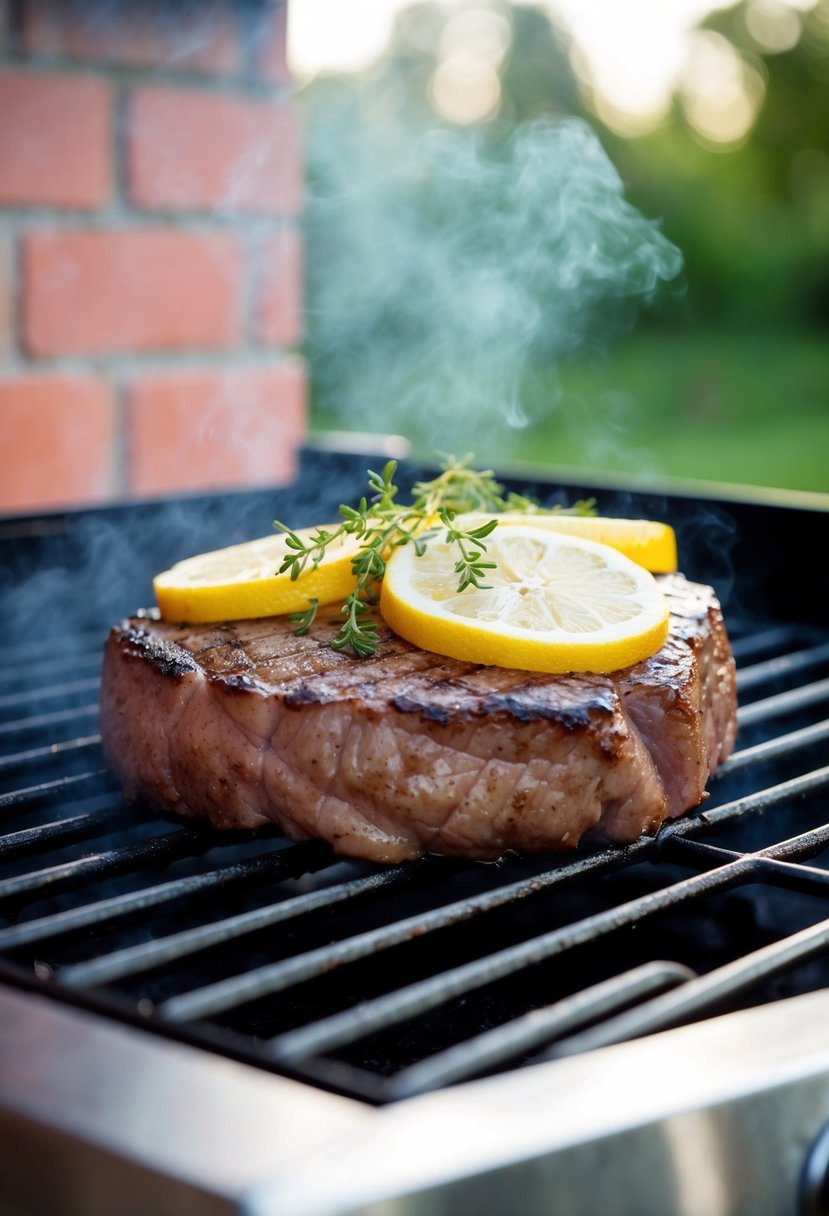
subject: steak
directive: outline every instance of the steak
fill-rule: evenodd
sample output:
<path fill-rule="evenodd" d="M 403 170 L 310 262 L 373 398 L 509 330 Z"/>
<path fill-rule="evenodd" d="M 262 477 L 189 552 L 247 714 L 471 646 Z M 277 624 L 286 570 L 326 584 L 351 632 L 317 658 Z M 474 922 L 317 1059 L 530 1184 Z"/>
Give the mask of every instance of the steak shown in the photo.
<path fill-rule="evenodd" d="M 342 855 L 394 863 L 430 852 L 491 860 L 508 851 L 561 851 L 575 847 L 587 833 L 624 844 L 702 802 L 708 778 L 733 747 L 736 730 L 735 668 L 718 603 L 712 590 L 672 574 L 658 580 L 672 607 L 669 638 L 655 655 L 629 668 L 606 675 L 547 675 L 464 663 L 422 650 L 396 637 L 380 619 L 377 655 L 361 661 L 330 648 L 342 618 L 337 606 L 320 611 L 309 636 L 296 637 L 286 617 L 193 626 L 138 616 L 113 629 L 107 644 L 102 685 L 102 734 L 108 759 L 120 777 L 126 796 L 169 812 L 207 818 L 218 828 L 254 828 L 274 822 L 291 838 L 323 837 Z"/>

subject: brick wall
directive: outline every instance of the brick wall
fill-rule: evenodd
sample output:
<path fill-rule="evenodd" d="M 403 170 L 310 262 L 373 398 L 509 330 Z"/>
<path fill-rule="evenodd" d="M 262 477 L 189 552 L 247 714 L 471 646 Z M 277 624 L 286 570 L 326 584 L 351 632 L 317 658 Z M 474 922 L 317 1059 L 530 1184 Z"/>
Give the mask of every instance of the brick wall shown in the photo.
<path fill-rule="evenodd" d="M 305 372 L 301 357 L 302 247 L 297 225 L 302 202 L 299 135 L 285 61 L 286 8 L 279 0 L 0 0 L 0 513 L 288 480 L 305 427 Z"/>

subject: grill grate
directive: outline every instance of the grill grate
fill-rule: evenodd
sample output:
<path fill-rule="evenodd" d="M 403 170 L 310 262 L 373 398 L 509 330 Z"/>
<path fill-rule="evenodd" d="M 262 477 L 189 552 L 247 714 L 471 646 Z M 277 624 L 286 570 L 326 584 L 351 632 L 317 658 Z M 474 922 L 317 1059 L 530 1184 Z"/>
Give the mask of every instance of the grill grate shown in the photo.
<path fill-rule="evenodd" d="M 559 858 L 508 859 L 492 867 L 435 859 L 384 868 L 338 859 L 321 843 L 291 844 L 274 832 L 225 834 L 125 807 L 102 759 L 93 703 L 101 638 L 93 633 L 72 644 L 57 641 L 30 666 L 21 647 L 0 654 L 0 809 L 0 969 L 4 978 L 272 1069 L 373 1101 L 389 1101 L 525 1062 L 580 1051 L 719 1012 L 829 984 L 829 944 L 826 793 L 829 769 L 821 765 L 829 732 L 829 632 L 811 627 L 731 623 L 740 682 L 740 750 L 723 766 L 704 809 L 625 849 L 611 848 Z"/>

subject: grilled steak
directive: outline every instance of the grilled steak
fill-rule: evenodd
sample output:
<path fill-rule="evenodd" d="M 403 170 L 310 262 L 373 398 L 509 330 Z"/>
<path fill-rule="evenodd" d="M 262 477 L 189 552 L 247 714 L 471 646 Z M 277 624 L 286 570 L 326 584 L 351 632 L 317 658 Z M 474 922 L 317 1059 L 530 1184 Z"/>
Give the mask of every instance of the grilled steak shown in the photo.
<path fill-rule="evenodd" d="M 431 654 L 402 641 L 381 623 L 376 657 L 359 662 L 327 645 L 343 619 L 336 607 L 321 612 L 309 637 L 297 638 L 285 617 L 196 627 L 136 617 L 113 630 L 107 644 L 102 687 L 102 736 L 128 799 L 143 799 L 167 811 L 209 818 L 216 827 L 253 828 L 274 821 L 292 838 L 323 837 L 341 854 L 394 863 L 429 851 L 492 860 L 506 851 L 556 851 L 573 848 L 587 831 L 627 843 L 704 800 L 706 781 L 733 746 L 737 722 L 734 666 L 718 604 L 711 589 L 672 575 L 660 579 L 672 609 L 670 637 L 653 657 L 612 675 L 551 676 L 469 664 Z"/>

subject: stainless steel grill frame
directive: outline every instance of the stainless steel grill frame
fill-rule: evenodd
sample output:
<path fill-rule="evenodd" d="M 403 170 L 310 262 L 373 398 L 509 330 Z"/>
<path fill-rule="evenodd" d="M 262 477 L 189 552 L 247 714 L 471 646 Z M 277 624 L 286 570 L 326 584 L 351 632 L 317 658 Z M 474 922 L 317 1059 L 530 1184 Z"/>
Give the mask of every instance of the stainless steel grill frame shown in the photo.
<path fill-rule="evenodd" d="M 318 843 L 291 845 L 274 833 L 252 840 L 143 816 L 123 806 L 100 758 L 94 703 L 102 625 L 136 606 L 101 595 L 92 629 L 82 596 L 40 642 L 25 633 L 49 558 L 62 554 L 61 587 L 84 583 L 104 550 L 96 523 L 132 573 L 116 594 L 130 597 L 167 555 L 149 552 L 141 529 L 167 509 L 158 504 L 44 521 L 12 521 L 0 530 L 11 624 L 0 665 L 0 808 L 8 828 L 0 843 L 0 995 L 0 1196 L 21 1211 L 313 1213 L 448 1210 L 547 1210 L 553 1189 L 556 1211 L 794 1211 L 807 1148 L 829 1115 L 829 989 L 807 967 L 829 948 L 826 790 L 829 786 L 829 636 L 817 598 L 828 588 L 825 570 L 806 591 L 785 538 L 795 525 L 825 549 L 827 504 L 819 498 L 772 503 L 660 494 L 618 486 L 594 490 L 603 509 L 668 518 L 677 525 L 688 573 L 717 583 L 736 637 L 744 744 L 721 771 L 705 809 L 632 846 L 485 868 L 430 861 L 385 868 L 339 863 Z M 681 959 L 657 955 L 614 967 L 616 942 L 746 886 L 804 897 L 803 923 L 784 925 L 698 975 Z M 531 999 L 517 1012 L 484 1005 L 475 1031 L 456 1034 L 453 1011 L 571 960 L 597 947 L 603 972 L 551 1000 Z M 240 539 L 233 531 L 286 509 L 255 494 L 177 504 L 171 545 L 199 518 L 193 549 Z M 644 871 L 655 881 L 539 932 L 522 920 L 526 908 Z M 247 1010 L 321 991 L 333 979 L 344 989 L 320 1015 L 291 1016 L 275 1033 L 261 1019 L 240 1030 Z M 344 498 L 365 461 L 309 451 L 316 485 Z M 754 1122 L 770 1125 L 754 1149 L 751 1207 L 722 1148 L 722 1136 L 745 1140 Z M 431 945 L 517 919 L 511 938 L 458 957 Z M 240 952 L 238 969 L 194 984 L 185 974 L 229 946 Z M 296 935 L 295 946 L 272 960 L 249 946 L 260 934 Z M 352 1003 L 343 977 L 369 968 L 392 977 L 387 985 L 372 979 Z M 773 982 L 807 968 L 796 995 L 775 1000 Z M 408 1058 L 395 1064 L 382 1042 L 414 1035 Z M 294 505 L 300 524 L 335 508 L 317 500 Z M 365 924 L 343 934 L 324 926 L 356 909 Z M 820 1204 L 821 1166 L 817 1155 L 803 1203 Z M 134 928 L 162 914 L 171 918 L 149 937 Z M 61 1178 L 59 1207 L 47 1176 Z M 398 982 L 412 957 L 412 982 Z M 366 1067 L 376 1039 L 379 1064 Z"/>

